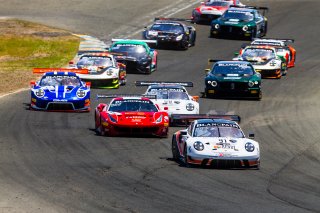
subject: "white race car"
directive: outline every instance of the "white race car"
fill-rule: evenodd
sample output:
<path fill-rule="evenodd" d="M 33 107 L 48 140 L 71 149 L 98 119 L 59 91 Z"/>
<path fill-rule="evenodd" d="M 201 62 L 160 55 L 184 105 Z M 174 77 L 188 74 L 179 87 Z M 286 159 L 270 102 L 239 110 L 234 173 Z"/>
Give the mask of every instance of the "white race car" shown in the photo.
<path fill-rule="evenodd" d="M 121 85 L 125 85 L 126 81 L 126 67 L 124 64 L 117 62 L 114 55 L 108 52 L 97 52 L 95 53 L 84 53 L 78 57 L 80 58 L 75 65 L 68 65 L 71 67 L 69 68 L 86 69 L 90 70 L 88 74 L 79 74 L 79 77 L 85 81 L 91 82 L 92 87 L 103 88 L 117 88 Z"/>
<path fill-rule="evenodd" d="M 204 119 L 200 119 L 192 121 L 188 128 L 177 132 L 173 135 L 172 142 L 172 150 L 173 158 L 177 161 L 181 161 L 185 166 L 194 165 L 211 166 L 217 168 L 253 168 L 260 169 L 260 152 L 259 143 L 251 139 L 245 137 L 243 132 L 237 122 L 228 119 L 240 120 L 240 116 L 231 116 L 223 115 L 219 116 L 215 115 L 202 116 L 208 118 Z M 189 116 L 185 118 L 181 117 L 178 119 L 189 119 L 193 116 Z M 253 138 L 254 134 L 250 134 L 249 137 Z"/>
<path fill-rule="evenodd" d="M 238 56 L 232 60 L 246 61 L 250 61 L 253 66 L 255 70 L 256 71 L 261 73 L 262 78 L 280 78 L 287 73 L 287 63 L 285 58 L 280 57 L 277 53 L 276 49 L 274 47 L 262 46 L 258 46 L 254 45 L 252 46 L 248 46 L 243 49 Z"/>
<path fill-rule="evenodd" d="M 156 99 L 152 101 L 157 104 L 161 110 L 167 111 L 170 117 L 174 114 L 199 114 L 199 105 L 198 101 L 200 96 L 193 96 L 189 95 L 185 87 L 192 87 L 194 83 L 190 82 L 171 82 L 149 81 L 137 81 L 135 86 L 148 86 L 148 87 L 145 93 L 147 95 L 155 95 Z"/>

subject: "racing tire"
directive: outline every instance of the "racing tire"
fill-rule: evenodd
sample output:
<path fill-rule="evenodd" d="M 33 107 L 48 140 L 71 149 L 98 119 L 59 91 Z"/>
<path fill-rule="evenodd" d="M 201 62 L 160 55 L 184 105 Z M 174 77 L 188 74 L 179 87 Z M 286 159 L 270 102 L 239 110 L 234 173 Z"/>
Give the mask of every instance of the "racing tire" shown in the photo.
<path fill-rule="evenodd" d="M 177 144 L 176 142 L 175 135 L 173 135 L 172 140 L 172 156 L 173 160 L 178 161 L 180 157 L 179 156 L 180 154 L 178 152 Z"/>
<path fill-rule="evenodd" d="M 96 131 L 99 136 L 105 136 L 106 135 L 104 130 L 103 129 L 101 124 L 102 122 L 101 121 L 101 117 L 100 120 L 100 124 L 97 128 Z"/>
<path fill-rule="evenodd" d="M 252 167 L 252 168 L 256 170 L 260 170 L 260 160 L 257 165 Z"/>
<path fill-rule="evenodd" d="M 154 68 L 153 72 L 157 71 L 158 61 L 158 57 L 156 56 L 155 68 Z"/>
<path fill-rule="evenodd" d="M 262 97 L 262 91 L 259 91 L 259 93 L 256 98 L 256 100 L 261 101 Z"/>
<path fill-rule="evenodd" d="M 266 36 L 267 34 L 268 26 L 268 22 L 266 20 L 265 24 L 263 36 Z"/>
<path fill-rule="evenodd" d="M 184 166 L 188 168 L 192 166 L 189 164 L 187 158 L 188 160 L 187 151 L 187 145 L 185 145 L 184 150 L 183 162 Z"/>
<path fill-rule="evenodd" d="M 196 38 L 196 31 L 194 31 L 193 39 L 192 42 L 191 46 L 195 46 Z"/>
<path fill-rule="evenodd" d="M 251 34 L 250 40 L 253 41 L 254 41 L 255 38 L 257 38 L 257 29 L 254 29 L 252 33 Z"/>

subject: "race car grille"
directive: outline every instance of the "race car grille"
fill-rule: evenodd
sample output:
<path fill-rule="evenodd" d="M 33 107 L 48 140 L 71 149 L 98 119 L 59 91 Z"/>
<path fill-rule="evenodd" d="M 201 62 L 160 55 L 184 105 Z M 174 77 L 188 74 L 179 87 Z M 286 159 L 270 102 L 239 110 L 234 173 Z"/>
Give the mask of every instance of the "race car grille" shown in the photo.
<path fill-rule="evenodd" d="M 216 168 L 238 168 L 242 167 L 241 160 L 228 160 L 218 159 L 214 159 L 213 161 L 212 159 L 210 166 Z M 206 159 L 203 161 L 207 160 L 209 159 Z"/>
<path fill-rule="evenodd" d="M 244 82 L 220 82 L 219 85 L 220 89 L 225 90 L 233 90 L 237 91 L 248 90 L 248 83 Z"/>
<path fill-rule="evenodd" d="M 222 33 L 229 34 L 239 34 L 243 33 L 243 31 L 241 27 L 229 26 L 221 26 L 220 30 L 221 30 Z"/>
<path fill-rule="evenodd" d="M 160 129 L 157 127 L 124 127 L 114 126 L 114 130 L 119 133 L 122 134 L 138 135 L 142 135 L 155 133 Z"/>
<path fill-rule="evenodd" d="M 73 104 L 74 103 L 63 103 L 51 102 L 53 103 L 49 103 L 47 107 L 47 110 L 74 110 L 75 108 Z"/>

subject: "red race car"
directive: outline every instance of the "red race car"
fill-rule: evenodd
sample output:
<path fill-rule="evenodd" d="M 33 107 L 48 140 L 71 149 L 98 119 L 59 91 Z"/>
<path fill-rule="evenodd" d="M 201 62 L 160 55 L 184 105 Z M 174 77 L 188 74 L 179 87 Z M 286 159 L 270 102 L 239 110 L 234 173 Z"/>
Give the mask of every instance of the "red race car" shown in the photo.
<path fill-rule="evenodd" d="M 191 19 L 193 23 L 208 22 L 210 23 L 211 21 L 220 17 L 230 6 L 231 5 L 242 5 L 239 0 L 208 0 L 205 2 L 201 2 L 201 5 L 193 10 L 192 13 Z"/>
<path fill-rule="evenodd" d="M 158 106 L 149 99 L 150 96 L 124 95 L 97 95 L 98 98 L 113 98 L 109 104 L 99 103 L 95 110 L 95 127 L 98 134 L 103 135 L 110 136 L 133 135 L 148 135 L 160 137 L 168 137 L 169 117 L 167 111 L 160 111 Z"/>

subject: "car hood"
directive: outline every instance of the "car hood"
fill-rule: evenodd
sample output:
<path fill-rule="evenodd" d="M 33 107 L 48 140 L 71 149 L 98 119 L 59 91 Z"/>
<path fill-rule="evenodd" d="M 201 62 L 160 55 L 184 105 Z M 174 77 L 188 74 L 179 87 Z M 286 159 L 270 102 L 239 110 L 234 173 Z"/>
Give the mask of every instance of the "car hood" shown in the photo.
<path fill-rule="evenodd" d="M 112 122 L 121 125 L 126 125 L 135 124 L 133 125 L 142 124 L 153 123 L 161 116 L 163 116 L 161 112 L 109 112 L 107 116 L 109 117 L 108 119 Z"/>

